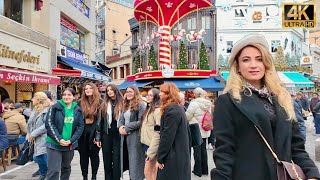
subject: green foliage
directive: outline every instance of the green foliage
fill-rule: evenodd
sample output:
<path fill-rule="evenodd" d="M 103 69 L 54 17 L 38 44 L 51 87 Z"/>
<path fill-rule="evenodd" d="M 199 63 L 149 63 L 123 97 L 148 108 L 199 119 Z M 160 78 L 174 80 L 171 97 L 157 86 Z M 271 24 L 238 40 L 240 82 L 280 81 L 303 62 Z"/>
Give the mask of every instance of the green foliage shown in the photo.
<path fill-rule="evenodd" d="M 188 66 L 187 56 L 186 47 L 183 41 L 182 41 L 180 45 L 179 56 L 179 67 L 177 68 L 182 69 L 189 69 Z"/>
<path fill-rule="evenodd" d="M 157 70 L 158 69 L 156 59 L 154 48 L 154 47 L 152 44 L 149 51 L 148 64 L 150 66 L 152 66 L 153 70 Z"/>
<path fill-rule="evenodd" d="M 134 73 L 138 73 L 138 68 L 142 67 L 141 66 L 141 61 L 140 52 L 141 51 L 137 50 L 135 55 L 134 62 Z"/>
<path fill-rule="evenodd" d="M 201 42 L 201 44 L 199 56 L 200 61 L 199 62 L 199 68 L 202 70 L 210 70 L 209 64 L 208 63 L 208 59 L 206 51 L 206 47 L 204 43 L 205 42 Z"/>

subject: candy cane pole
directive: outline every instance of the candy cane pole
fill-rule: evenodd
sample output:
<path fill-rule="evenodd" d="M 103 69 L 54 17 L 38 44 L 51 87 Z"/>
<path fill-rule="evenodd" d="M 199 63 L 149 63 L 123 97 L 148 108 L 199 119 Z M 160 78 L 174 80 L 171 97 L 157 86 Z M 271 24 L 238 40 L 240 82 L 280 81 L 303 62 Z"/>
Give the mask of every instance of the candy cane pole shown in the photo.
<path fill-rule="evenodd" d="M 161 26 L 160 29 L 161 29 L 160 36 L 160 42 L 159 47 L 160 45 L 159 52 L 159 65 L 170 66 L 171 64 L 171 48 L 169 42 L 170 33 L 170 29 L 169 26 Z"/>

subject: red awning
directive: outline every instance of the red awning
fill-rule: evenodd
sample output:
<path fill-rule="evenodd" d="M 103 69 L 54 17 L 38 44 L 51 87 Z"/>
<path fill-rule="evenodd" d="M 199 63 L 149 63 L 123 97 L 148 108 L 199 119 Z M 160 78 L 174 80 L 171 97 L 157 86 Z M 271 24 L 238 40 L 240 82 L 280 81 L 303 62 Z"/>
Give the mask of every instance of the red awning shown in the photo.
<path fill-rule="evenodd" d="M 26 83 L 45 84 L 60 84 L 60 78 L 52 75 L 46 74 L 36 73 L 28 71 L 19 70 L 9 69 L 0 68 L 0 81 L 5 81 L 22 82 Z"/>
<path fill-rule="evenodd" d="M 72 70 L 68 69 L 56 68 L 52 68 L 52 73 L 53 75 L 62 76 L 80 77 L 81 77 L 81 75 L 82 71 L 80 70 Z"/>

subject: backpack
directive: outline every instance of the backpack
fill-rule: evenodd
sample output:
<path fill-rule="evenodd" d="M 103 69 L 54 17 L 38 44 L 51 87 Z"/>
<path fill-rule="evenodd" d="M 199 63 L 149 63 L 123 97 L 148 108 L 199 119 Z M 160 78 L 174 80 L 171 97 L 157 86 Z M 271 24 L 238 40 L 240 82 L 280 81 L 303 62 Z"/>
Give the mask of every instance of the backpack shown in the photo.
<path fill-rule="evenodd" d="M 205 113 L 202 119 L 202 121 L 201 126 L 203 130 L 207 131 L 211 131 L 213 128 L 213 118 L 211 112 L 211 110 L 207 111 L 205 111 Z"/>

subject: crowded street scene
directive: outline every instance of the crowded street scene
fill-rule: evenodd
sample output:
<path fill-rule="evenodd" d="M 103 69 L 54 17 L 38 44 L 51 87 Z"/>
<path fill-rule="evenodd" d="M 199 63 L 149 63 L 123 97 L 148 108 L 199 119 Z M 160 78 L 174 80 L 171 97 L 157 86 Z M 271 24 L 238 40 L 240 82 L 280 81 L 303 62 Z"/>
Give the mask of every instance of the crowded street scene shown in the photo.
<path fill-rule="evenodd" d="M 287 180 L 320 180 L 320 39 L 320 0 L 111 0 L 0 0 L 0 179 L 25 180 Z"/>

